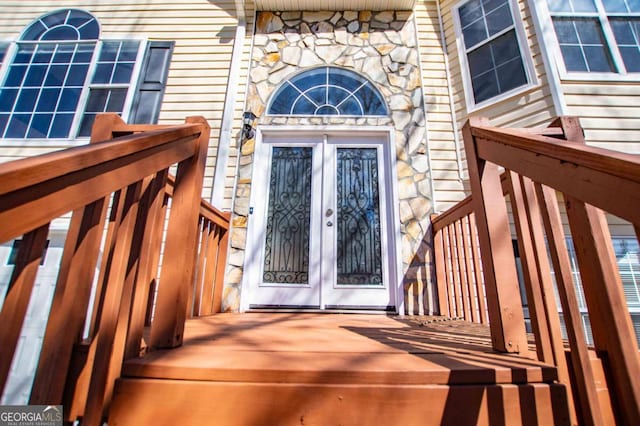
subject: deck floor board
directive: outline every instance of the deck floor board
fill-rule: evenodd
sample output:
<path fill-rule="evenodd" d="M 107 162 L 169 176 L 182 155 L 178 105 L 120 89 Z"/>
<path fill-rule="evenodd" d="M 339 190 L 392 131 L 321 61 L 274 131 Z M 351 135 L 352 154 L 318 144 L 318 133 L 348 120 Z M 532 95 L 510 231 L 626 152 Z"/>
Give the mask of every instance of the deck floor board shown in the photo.
<path fill-rule="evenodd" d="M 528 358 L 494 353 L 491 347 L 488 327 L 461 321 L 431 321 L 417 317 L 394 317 L 382 315 L 347 314 L 252 313 L 248 314 L 223 314 L 187 321 L 183 346 L 177 349 L 154 351 L 142 358 L 126 361 L 122 375 L 135 378 L 218 381 L 222 382 L 360 384 L 389 385 L 420 385 L 443 384 L 453 385 L 527 383 L 550 383 L 556 380 L 556 372 L 554 368 Z"/>

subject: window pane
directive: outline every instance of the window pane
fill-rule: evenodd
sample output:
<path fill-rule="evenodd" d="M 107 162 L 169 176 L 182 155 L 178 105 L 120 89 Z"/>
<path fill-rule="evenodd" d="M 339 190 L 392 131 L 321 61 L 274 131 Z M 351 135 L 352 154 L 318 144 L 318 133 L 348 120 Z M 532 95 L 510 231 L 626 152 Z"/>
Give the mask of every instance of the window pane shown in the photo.
<path fill-rule="evenodd" d="M 96 68 L 94 76 L 92 82 L 100 84 L 107 84 L 111 82 L 111 78 L 113 70 L 113 63 L 100 63 Z"/>
<path fill-rule="evenodd" d="M 83 117 L 78 135 L 83 137 L 92 135 L 91 134 L 91 130 L 96 117 L 96 114 L 92 113 L 85 113 Z"/>
<path fill-rule="evenodd" d="M 34 110 L 35 104 L 39 93 L 39 89 L 22 89 L 19 96 L 16 104 L 15 111 L 20 112 L 30 112 Z"/>
<path fill-rule="evenodd" d="M 502 6 L 507 5 L 508 5 L 508 0 L 482 0 L 482 4 L 484 8 L 485 13 L 488 13 Z"/>
<path fill-rule="evenodd" d="M 41 112 L 55 112 L 59 95 L 62 89 L 56 88 L 47 88 L 43 89 L 37 104 L 36 111 Z"/>
<path fill-rule="evenodd" d="M 312 89 L 304 93 L 308 98 L 317 105 L 324 105 L 327 101 L 327 88 L 324 86 Z"/>
<path fill-rule="evenodd" d="M 621 47 L 620 50 L 627 72 L 640 72 L 640 53 L 637 47 Z"/>
<path fill-rule="evenodd" d="M 35 54 L 33 58 L 33 62 L 38 63 L 50 63 L 55 48 L 54 45 L 39 45 Z"/>
<path fill-rule="evenodd" d="M 59 44 L 54 54 L 53 61 L 55 63 L 66 63 L 64 64 L 70 63 L 73 55 L 74 48 L 75 46 L 68 44 Z"/>
<path fill-rule="evenodd" d="M 120 49 L 120 53 L 118 59 L 120 61 L 127 61 L 134 62 L 136 61 L 139 47 L 139 42 L 123 42 Z"/>
<path fill-rule="evenodd" d="M 291 113 L 295 115 L 314 115 L 316 108 L 316 106 L 310 102 L 305 98 L 300 98 L 294 105 Z"/>
<path fill-rule="evenodd" d="M 22 82 L 27 70 L 27 66 L 15 65 L 11 65 L 8 75 L 5 82 L 5 86 L 15 87 L 19 87 L 22 83 Z"/>
<path fill-rule="evenodd" d="M 494 62 L 491 50 L 491 44 L 487 44 L 472 51 L 468 54 L 468 60 L 471 76 L 473 77 L 488 71 L 494 67 Z"/>
<path fill-rule="evenodd" d="M 640 12 L 640 0 L 627 0 L 627 3 L 631 12 Z"/>
<path fill-rule="evenodd" d="M 520 51 L 514 29 L 491 42 L 491 48 L 496 66 L 520 57 Z"/>
<path fill-rule="evenodd" d="M 554 18 L 553 23 L 557 38 L 560 44 L 579 44 L 579 39 L 577 34 L 577 30 L 574 24 L 573 20 L 565 19 Z"/>
<path fill-rule="evenodd" d="M 481 2 L 478 0 L 473 0 L 468 2 L 461 6 L 458 10 L 461 25 L 463 28 L 476 21 L 482 18 L 483 14 Z"/>
<path fill-rule="evenodd" d="M 350 92 L 344 89 L 336 87 L 328 87 L 328 103 L 332 105 L 338 105 L 342 102 L 348 97 L 350 96 Z"/>
<path fill-rule="evenodd" d="M 470 48 L 483 41 L 487 38 L 487 30 L 483 19 L 471 24 L 462 30 L 465 46 L 466 48 Z"/>
<path fill-rule="evenodd" d="M 640 72 L 640 38 L 638 37 L 640 33 L 640 20 L 636 19 L 609 19 L 615 36 L 615 38 L 624 62 L 626 70 L 629 72 Z"/>
<path fill-rule="evenodd" d="M 23 40 L 39 40 L 40 36 L 45 32 L 47 28 L 45 26 L 42 22 L 38 20 L 31 25 L 23 34 L 21 38 Z"/>
<path fill-rule="evenodd" d="M 355 76 L 343 71 L 339 69 L 330 69 L 329 76 L 329 84 L 338 86 L 345 89 L 349 91 L 354 91 L 358 89 L 364 83 L 361 79 L 357 79 Z"/>
<path fill-rule="evenodd" d="M 112 83 L 117 84 L 129 83 L 130 82 L 134 64 L 132 63 L 120 63 L 116 65 L 113 77 Z"/>
<path fill-rule="evenodd" d="M 624 0 L 603 0 L 603 3 L 607 12 L 624 12 L 622 13 L 628 12 L 628 10 Z"/>
<path fill-rule="evenodd" d="M 299 93 L 296 89 L 287 82 L 282 85 L 274 95 L 269 110 L 270 114 L 290 114 L 292 105 L 294 101 L 297 97 Z"/>
<path fill-rule="evenodd" d="M 497 79 L 495 73 L 491 71 L 476 77 L 472 79 L 472 83 L 474 95 L 475 102 L 478 103 L 489 99 L 499 94 L 498 84 Z"/>
<path fill-rule="evenodd" d="M 50 14 L 46 16 L 41 19 L 46 25 L 49 28 L 64 24 L 68 16 L 69 12 L 67 11 L 59 11 Z"/>
<path fill-rule="evenodd" d="M 86 105 L 85 110 L 89 112 L 104 112 L 106 103 L 108 98 L 109 91 L 105 89 L 92 89 L 88 100 Z"/>
<path fill-rule="evenodd" d="M 103 42 L 99 60 L 101 62 L 114 62 L 118 55 L 119 48 L 120 42 Z"/>
<path fill-rule="evenodd" d="M 74 28 L 69 27 L 65 26 L 61 26 L 50 29 L 41 37 L 41 40 L 78 40 L 80 39 L 78 31 Z"/>
<path fill-rule="evenodd" d="M 68 86 L 83 86 L 87 75 L 88 65 L 72 65 L 69 70 L 67 77 L 66 84 Z"/>
<path fill-rule="evenodd" d="M 585 46 L 584 48 L 585 54 L 589 68 L 589 71 L 594 72 L 613 72 L 614 68 L 612 62 L 603 46 Z"/>
<path fill-rule="evenodd" d="M 68 65 L 52 65 L 49 69 L 45 82 L 45 86 L 56 86 L 60 87 L 64 85 L 64 82 L 66 78 L 68 67 Z"/>
<path fill-rule="evenodd" d="M 318 68 L 313 70 L 300 74 L 291 79 L 291 83 L 301 91 L 304 91 L 310 88 L 317 86 L 326 84 L 327 80 L 327 68 Z"/>
<path fill-rule="evenodd" d="M 527 82 L 525 70 L 521 61 L 516 59 L 499 66 L 497 70 L 499 83 L 499 86 L 501 93 L 511 90 L 526 84 Z"/>
<path fill-rule="evenodd" d="M 577 20 L 573 22 L 575 23 L 578 34 L 581 44 L 585 45 L 590 44 L 600 45 L 604 45 L 604 41 L 600 29 L 600 25 L 594 20 Z"/>
<path fill-rule="evenodd" d="M 77 105 L 82 89 L 78 88 L 67 88 L 62 91 L 58 111 L 75 111 L 77 106 Z"/>
<path fill-rule="evenodd" d="M 28 114 L 14 114 L 11 118 L 7 127 L 5 137 L 10 138 L 24 138 L 26 133 L 31 116 Z"/>
<path fill-rule="evenodd" d="M 488 14 L 486 20 L 487 18 L 487 23 L 489 35 L 493 35 L 511 26 L 513 22 L 509 5 L 505 3 L 505 5 Z"/>
<path fill-rule="evenodd" d="M 338 107 L 340 114 L 345 115 L 363 115 L 362 109 L 360 105 L 354 97 L 350 97 L 340 104 Z"/>
<path fill-rule="evenodd" d="M 74 57 L 74 62 L 79 63 L 89 63 L 91 60 L 94 52 L 95 44 L 91 43 L 92 44 L 78 44 Z"/>
<path fill-rule="evenodd" d="M 16 97 L 17 99 L 18 89 L 0 89 L 0 111 L 7 112 L 12 111 L 14 104 Z"/>
<path fill-rule="evenodd" d="M 29 69 L 27 75 L 23 84 L 24 86 L 37 87 L 41 86 L 43 82 L 45 74 L 47 70 L 47 65 L 32 65 Z"/>
<path fill-rule="evenodd" d="M 32 121 L 29 132 L 27 136 L 29 138 L 45 138 L 47 137 L 53 114 L 35 114 Z"/>
<path fill-rule="evenodd" d="M 127 91 L 126 89 L 111 89 L 109 99 L 106 108 L 105 112 L 113 112 L 122 113 L 126 97 Z"/>
<path fill-rule="evenodd" d="M 31 45 L 19 45 L 18 50 L 14 59 L 14 63 L 29 63 L 35 50 L 35 46 Z"/>
<path fill-rule="evenodd" d="M 9 120 L 9 114 L 0 114 L 0 135 L 1 137 L 4 133 L 4 131 Z"/>
<path fill-rule="evenodd" d="M 56 114 L 53 123 L 50 133 L 49 137 L 54 138 L 67 138 L 69 135 L 69 133 L 73 119 L 74 114 Z"/>
<path fill-rule="evenodd" d="M 561 46 L 561 50 L 565 65 L 568 71 L 588 71 L 585 59 L 583 55 L 582 49 L 578 46 Z"/>

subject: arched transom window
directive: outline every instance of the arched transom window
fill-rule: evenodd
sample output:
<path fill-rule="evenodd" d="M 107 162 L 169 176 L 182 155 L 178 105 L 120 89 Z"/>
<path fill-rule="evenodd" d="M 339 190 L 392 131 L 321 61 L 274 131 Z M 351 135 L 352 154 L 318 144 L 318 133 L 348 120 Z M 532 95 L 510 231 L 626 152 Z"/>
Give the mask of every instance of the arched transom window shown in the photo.
<path fill-rule="evenodd" d="M 284 82 L 274 94 L 268 109 L 268 114 L 277 115 L 305 115 L 328 116 L 334 115 L 353 116 L 383 116 L 388 114 L 388 110 L 381 94 L 370 81 L 355 72 L 335 67 L 320 67 L 303 72 Z"/>

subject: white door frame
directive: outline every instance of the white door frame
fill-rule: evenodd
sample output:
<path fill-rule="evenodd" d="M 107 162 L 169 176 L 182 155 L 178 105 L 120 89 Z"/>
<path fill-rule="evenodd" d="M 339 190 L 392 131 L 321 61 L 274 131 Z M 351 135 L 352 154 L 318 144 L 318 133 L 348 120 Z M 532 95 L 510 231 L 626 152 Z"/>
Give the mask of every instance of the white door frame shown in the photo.
<path fill-rule="evenodd" d="M 386 170 L 384 185 L 388 195 L 388 202 L 391 203 L 387 220 L 388 249 L 387 254 L 393 260 L 389 264 L 389 288 L 392 296 L 395 300 L 396 312 L 400 314 L 404 313 L 404 295 L 402 273 L 401 238 L 399 214 L 399 203 L 397 187 L 397 175 L 394 134 L 394 129 L 390 126 L 259 126 L 256 131 L 253 170 L 252 178 L 256 176 L 264 176 L 271 164 L 264 158 L 257 158 L 262 151 L 264 137 L 282 138 L 284 142 L 302 138 L 321 138 L 325 135 L 332 137 L 356 136 L 360 137 L 370 135 L 382 140 L 389 145 L 389 155 L 385 157 L 386 162 L 384 166 Z M 255 180 L 251 191 L 244 265 L 240 305 L 240 312 L 248 311 L 252 299 L 250 282 L 252 277 L 257 277 L 261 270 L 262 236 L 257 236 L 252 231 L 259 221 L 264 219 L 252 214 L 253 206 L 264 205 L 265 194 L 256 187 Z"/>

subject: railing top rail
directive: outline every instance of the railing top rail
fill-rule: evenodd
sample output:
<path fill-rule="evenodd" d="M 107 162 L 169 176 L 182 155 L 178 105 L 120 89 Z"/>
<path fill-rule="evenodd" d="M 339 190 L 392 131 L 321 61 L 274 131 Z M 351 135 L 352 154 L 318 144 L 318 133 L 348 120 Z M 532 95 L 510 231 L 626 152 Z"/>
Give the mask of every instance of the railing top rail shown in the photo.
<path fill-rule="evenodd" d="M 437 232 L 452 223 L 472 213 L 473 213 L 473 206 L 472 197 L 468 196 L 456 204 L 446 211 L 432 217 L 432 222 L 433 232 Z"/>
<path fill-rule="evenodd" d="M 0 195 L 22 189 L 92 167 L 123 157 L 158 147 L 177 140 L 194 137 L 202 131 L 198 124 L 185 124 L 172 127 L 153 130 L 140 134 L 133 134 L 106 141 L 84 146 L 75 147 L 34 157 L 26 158 L 3 164 L 0 168 Z"/>
<path fill-rule="evenodd" d="M 500 128 L 489 126 L 479 126 L 471 122 L 471 131 L 473 136 L 507 145 L 541 155 L 600 171 L 611 175 L 620 177 L 640 183 L 640 155 L 631 154 L 585 145 L 581 143 L 555 139 L 551 137 L 532 134 L 518 129 Z"/>

